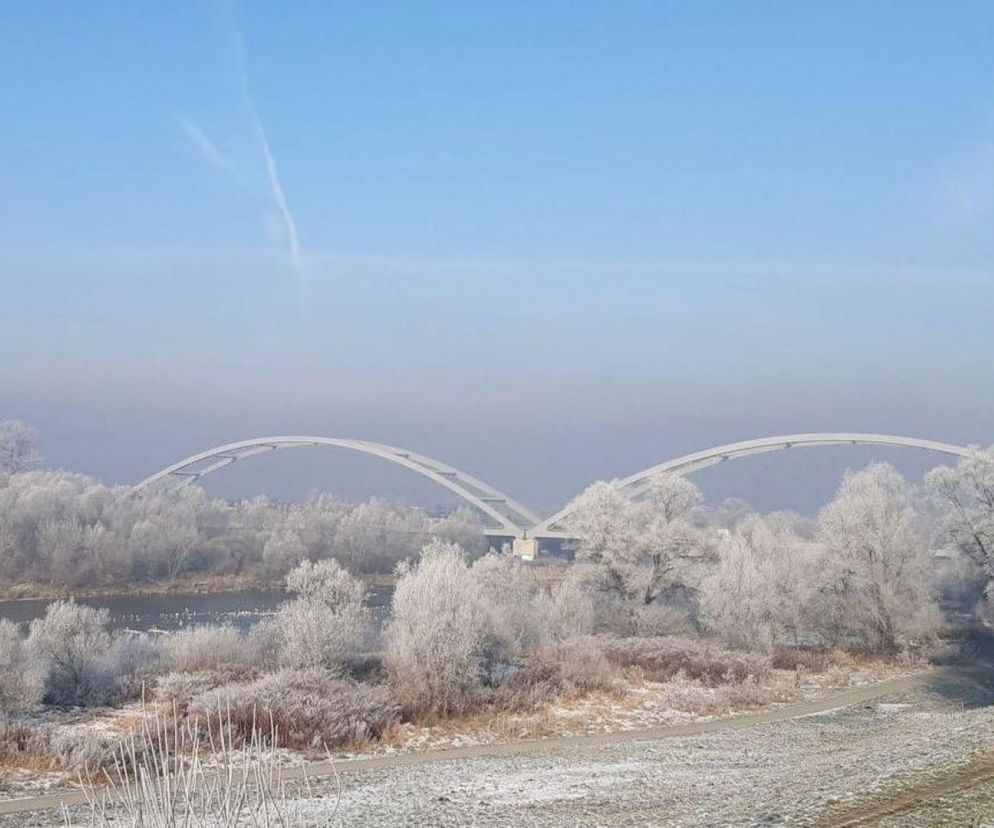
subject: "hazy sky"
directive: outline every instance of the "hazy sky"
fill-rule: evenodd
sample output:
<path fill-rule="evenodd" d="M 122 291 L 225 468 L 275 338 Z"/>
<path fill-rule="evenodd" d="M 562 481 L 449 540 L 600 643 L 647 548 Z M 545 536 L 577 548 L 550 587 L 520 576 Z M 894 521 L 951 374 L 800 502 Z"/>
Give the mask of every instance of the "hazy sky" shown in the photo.
<path fill-rule="evenodd" d="M 867 4 L 566 2 L 562 3 L 4 3 L 0 20 L 0 415 L 36 424 L 49 462 L 119 482 L 136 481 L 180 456 L 262 432 L 362 437 L 405 445 L 461 466 L 542 509 L 551 509 L 594 478 L 620 475 L 687 450 L 782 431 L 875 430 L 969 443 L 994 441 L 994 4 L 900 2 Z M 351 494 L 407 492 L 404 475 L 327 451 L 254 460 L 217 477 L 215 492 L 298 494 L 317 484 Z M 738 494 L 762 506 L 808 506 L 828 493 L 840 471 L 870 455 L 842 450 L 746 461 L 700 477 L 714 496 Z"/>

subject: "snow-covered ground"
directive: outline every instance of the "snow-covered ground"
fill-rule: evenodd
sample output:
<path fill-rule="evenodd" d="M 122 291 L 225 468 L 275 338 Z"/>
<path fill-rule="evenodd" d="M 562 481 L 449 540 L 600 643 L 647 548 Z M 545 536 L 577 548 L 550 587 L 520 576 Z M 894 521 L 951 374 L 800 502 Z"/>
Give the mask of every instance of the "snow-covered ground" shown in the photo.
<path fill-rule="evenodd" d="M 383 825 L 665 825 L 682 826 L 826 824 L 864 800 L 884 796 L 994 750 L 994 708 L 967 709 L 929 693 L 916 692 L 883 701 L 772 724 L 691 737 L 590 744 L 549 743 L 548 748 L 510 756 L 497 756 L 346 773 L 339 816 L 344 824 Z M 326 780 L 312 789 L 307 804 L 327 815 L 334 786 Z"/>

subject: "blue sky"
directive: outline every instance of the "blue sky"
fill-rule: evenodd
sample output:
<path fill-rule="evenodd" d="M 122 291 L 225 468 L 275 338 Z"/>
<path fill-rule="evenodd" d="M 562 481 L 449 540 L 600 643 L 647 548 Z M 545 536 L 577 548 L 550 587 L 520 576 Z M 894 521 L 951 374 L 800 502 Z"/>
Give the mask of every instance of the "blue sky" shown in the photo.
<path fill-rule="evenodd" d="M 994 302 L 994 7 L 987 3 L 481 3 L 91 4 L 10 3 L 0 13 L 1 112 L 0 149 L 0 414 L 35 421 L 51 462 L 125 482 L 208 444 L 263 432 L 310 432 L 387 440 L 438 454 L 549 509 L 594 477 L 623 473 L 687 449 L 784 430 L 876 429 L 967 442 L 994 442 L 993 306 Z M 741 494 L 763 505 L 805 505 L 824 495 L 843 466 L 865 457 L 846 452 L 710 475 L 715 494 Z M 293 493 L 313 484 L 374 489 L 383 481 L 367 465 L 303 458 L 222 477 L 217 490 L 241 493 L 273 479 Z M 797 485 L 814 462 L 827 482 Z"/>

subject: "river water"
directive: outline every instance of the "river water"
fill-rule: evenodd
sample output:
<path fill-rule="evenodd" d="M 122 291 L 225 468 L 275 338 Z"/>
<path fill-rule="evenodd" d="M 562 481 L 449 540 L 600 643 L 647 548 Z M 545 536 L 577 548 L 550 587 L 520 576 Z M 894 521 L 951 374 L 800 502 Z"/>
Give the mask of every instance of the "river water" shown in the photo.
<path fill-rule="evenodd" d="M 173 631 L 201 624 L 230 624 L 246 631 L 265 617 L 272 616 L 280 605 L 293 596 L 281 590 L 249 590 L 242 591 L 211 593 L 173 593 L 157 595 L 90 597 L 76 599 L 78 603 L 109 610 L 111 629 L 140 631 L 157 630 Z M 22 624 L 43 616 L 50 599 L 0 601 L 0 616 Z M 366 593 L 366 601 L 378 626 L 382 625 L 388 611 L 393 587 L 369 587 Z"/>

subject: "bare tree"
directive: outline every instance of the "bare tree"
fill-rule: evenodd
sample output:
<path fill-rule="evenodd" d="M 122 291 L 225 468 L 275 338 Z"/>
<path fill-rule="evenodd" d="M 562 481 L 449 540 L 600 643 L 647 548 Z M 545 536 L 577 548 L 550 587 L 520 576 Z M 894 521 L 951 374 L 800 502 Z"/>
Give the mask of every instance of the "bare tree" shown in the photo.
<path fill-rule="evenodd" d="M 457 544 L 471 556 L 484 553 L 488 546 L 488 539 L 483 533 L 483 525 L 478 515 L 466 505 L 460 505 L 447 515 L 432 522 L 428 528 L 431 533 L 443 540 Z"/>

